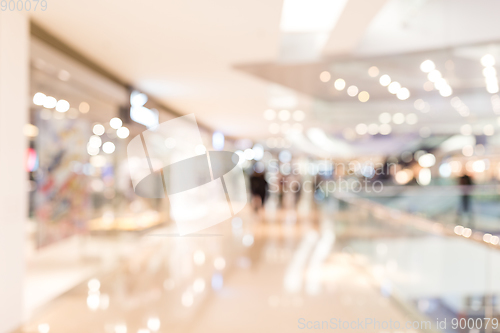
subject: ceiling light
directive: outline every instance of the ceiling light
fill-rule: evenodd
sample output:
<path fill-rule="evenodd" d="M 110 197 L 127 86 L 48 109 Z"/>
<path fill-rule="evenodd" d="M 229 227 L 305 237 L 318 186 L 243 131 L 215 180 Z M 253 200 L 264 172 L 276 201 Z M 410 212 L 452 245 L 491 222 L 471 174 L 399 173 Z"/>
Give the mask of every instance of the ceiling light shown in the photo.
<path fill-rule="evenodd" d="M 447 86 L 445 87 L 439 91 L 441 95 L 441 96 L 446 97 L 447 97 L 451 96 L 453 92 L 451 87 L 449 86 Z"/>
<path fill-rule="evenodd" d="M 272 134 L 278 134 L 280 130 L 280 125 L 276 123 L 273 123 L 269 125 L 269 132 Z"/>
<path fill-rule="evenodd" d="M 290 112 L 287 110 L 281 110 L 278 115 L 278 118 L 283 121 L 286 121 L 290 119 Z"/>
<path fill-rule="evenodd" d="M 428 76 L 427 76 L 429 81 L 434 82 L 436 82 L 438 79 L 442 78 L 442 75 L 440 71 L 436 70 L 431 70 L 433 71 L 429 72 Z"/>
<path fill-rule="evenodd" d="M 485 67 L 482 72 L 484 77 L 495 77 L 497 74 L 496 69 L 493 67 Z"/>
<path fill-rule="evenodd" d="M 305 118 L 305 114 L 304 112 L 300 110 L 296 110 L 293 114 L 293 118 L 294 120 L 299 122 L 304 120 Z"/>
<path fill-rule="evenodd" d="M 358 93 L 358 88 L 356 86 L 352 85 L 353 86 L 348 87 L 347 92 L 349 96 L 353 97 L 357 95 Z"/>
<path fill-rule="evenodd" d="M 444 88 L 444 87 L 448 85 L 445 79 L 443 78 L 439 78 L 439 80 L 438 78 L 434 84 L 434 87 L 438 90 L 440 90 Z"/>
<path fill-rule="evenodd" d="M 420 68 L 422 72 L 427 73 L 428 73 L 435 69 L 435 65 L 433 61 L 431 60 L 425 60 L 425 61 L 421 63 Z"/>
<path fill-rule="evenodd" d="M 406 123 L 410 125 L 413 125 L 417 123 L 418 122 L 418 118 L 416 114 L 412 113 L 410 113 L 406 115 Z"/>
<path fill-rule="evenodd" d="M 393 82 L 391 82 L 388 87 L 388 91 L 392 94 L 396 94 L 401 88 L 401 84 L 395 81 Z"/>
<path fill-rule="evenodd" d="M 381 124 L 379 127 L 380 134 L 385 135 L 387 135 L 391 133 L 392 129 L 392 127 L 388 124 Z"/>
<path fill-rule="evenodd" d="M 370 77 L 375 77 L 379 75 L 379 71 L 378 67 L 374 66 L 373 66 L 369 68 L 368 73 Z"/>
<path fill-rule="evenodd" d="M 359 135 L 363 135 L 367 133 L 368 128 L 366 124 L 360 123 L 355 128 L 356 133 Z"/>
<path fill-rule="evenodd" d="M 283 4 L 281 16 L 280 28 L 282 32 L 328 32 L 334 27 L 343 10 L 347 0 L 339 0 L 335 1 L 327 0 L 285 0 Z"/>
<path fill-rule="evenodd" d="M 330 81 L 331 77 L 331 74 L 327 71 L 323 71 L 320 75 L 320 79 L 321 81 L 326 83 L 326 82 Z"/>
<path fill-rule="evenodd" d="M 435 156 L 434 155 L 430 153 L 426 153 L 418 158 L 418 162 L 421 167 L 427 168 L 431 167 L 435 164 L 436 160 Z"/>
<path fill-rule="evenodd" d="M 61 112 L 67 112 L 69 110 L 70 106 L 69 102 L 65 100 L 59 100 L 56 105 L 56 111 Z"/>
<path fill-rule="evenodd" d="M 85 102 L 81 102 L 79 106 L 79 111 L 82 113 L 88 113 L 90 109 L 90 108 L 89 104 Z"/>
<path fill-rule="evenodd" d="M 95 124 L 93 128 L 93 133 L 96 135 L 100 135 L 104 134 L 105 130 L 104 126 L 100 124 Z"/>
<path fill-rule="evenodd" d="M 264 117 L 265 119 L 270 121 L 275 119 L 276 115 L 276 114 L 275 110 L 271 109 L 269 109 L 264 112 Z"/>
<path fill-rule="evenodd" d="M 380 114 L 378 119 L 382 124 L 386 123 L 390 123 L 392 118 L 391 114 L 387 112 L 385 112 Z"/>
<path fill-rule="evenodd" d="M 336 90 L 340 91 L 344 89 L 346 85 L 345 81 L 342 79 L 341 78 L 337 79 L 334 83 L 334 86 Z"/>
<path fill-rule="evenodd" d="M 397 113 L 393 115 L 393 119 L 392 119 L 395 124 L 403 124 L 405 120 L 405 117 L 403 113 Z"/>
<path fill-rule="evenodd" d="M 46 95 L 40 92 L 39 92 L 35 94 L 33 98 L 33 103 L 40 106 L 44 104 L 46 97 Z"/>
<path fill-rule="evenodd" d="M 402 88 L 397 91 L 397 98 L 401 100 L 405 100 L 409 98 L 410 97 L 410 93 L 408 89 L 406 88 Z"/>
<path fill-rule="evenodd" d="M 370 135 L 374 135 L 378 134 L 379 130 L 379 126 L 377 124 L 373 123 L 368 126 L 368 132 Z"/>
<path fill-rule="evenodd" d="M 365 91 L 363 91 L 359 93 L 358 97 L 359 101 L 363 102 L 363 103 L 368 101 L 369 99 L 369 93 Z"/>
<path fill-rule="evenodd" d="M 391 79 L 389 75 L 385 74 L 380 77 L 379 82 L 382 86 L 387 86 L 391 83 Z"/>
<path fill-rule="evenodd" d="M 102 149 L 104 153 L 110 154 L 114 152 L 115 150 L 115 145 L 113 143 L 108 141 L 109 142 L 105 142 L 102 146 Z"/>
<path fill-rule="evenodd" d="M 490 67 L 495 65 L 495 58 L 490 54 L 485 54 L 481 59 L 481 64 L 485 67 Z"/>
<path fill-rule="evenodd" d="M 123 123 L 121 119 L 119 118 L 115 117 L 110 120 L 110 127 L 114 129 L 119 129 L 122 125 Z"/>
<path fill-rule="evenodd" d="M 497 93 L 499 92 L 499 88 L 498 83 L 496 84 L 491 84 L 487 85 L 487 91 L 490 93 L 495 94 L 493 93 Z"/>
<path fill-rule="evenodd" d="M 44 101 L 44 102 L 43 106 L 48 109 L 52 109 L 53 108 L 57 105 L 57 101 L 54 97 L 50 96 L 47 96 Z"/>
<path fill-rule="evenodd" d="M 117 131 L 117 135 L 119 138 L 124 139 L 128 137 L 130 133 L 129 129 L 126 127 L 120 127 Z"/>

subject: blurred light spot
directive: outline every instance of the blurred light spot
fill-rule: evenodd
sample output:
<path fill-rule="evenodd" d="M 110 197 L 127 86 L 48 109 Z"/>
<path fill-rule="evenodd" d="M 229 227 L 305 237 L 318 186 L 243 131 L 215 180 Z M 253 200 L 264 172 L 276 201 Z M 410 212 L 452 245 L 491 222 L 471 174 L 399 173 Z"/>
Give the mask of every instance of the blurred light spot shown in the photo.
<path fill-rule="evenodd" d="M 283 121 L 287 121 L 289 120 L 291 115 L 290 112 L 291 111 L 285 110 L 280 110 L 278 114 L 278 118 Z"/>
<path fill-rule="evenodd" d="M 50 96 L 47 96 L 44 101 L 44 102 L 43 106 L 48 109 L 52 109 L 53 108 L 57 105 L 57 101 L 54 97 Z"/>
<path fill-rule="evenodd" d="M 79 111 L 82 113 L 88 113 L 90 109 L 90 105 L 89 104 L 85 102 L 81 102 L 79 105 Z"/>
<path fill-rule="evenodd" d="M 359 101 L 363 103 L 368 101 L 370 96 L 369 97 L 369 93 L 365 91 L 361 91 L 358 96 Z"/>
<path fill-rule="evenodd" d="M 481 59 L 481 64 L 485 67 L 490 67 L 495 65 L 495 58 L 490 54 L 485 54 Z"/>
<path fill-rule="evenodd" d="M 356 124 L 355 130 L 358 135 L 362 135 L 366 134 L 368 130 L 368 126 L 365 124 L 361 123 L 357 125 Z"/>
<path fill-rule="evenodd" d="M 292 158 L 292 154 L 287 150 L 282 150 L 279 154 L 279 159 L 282 163 L 286 163 L 290 162 Z"/>
<path fill-rule="evenodd" d="M 202 278 L 198 278 L 194 281 L 193 286 L 193 291 L 196 293 L 200 293 L 204 291 L 205 287 L 205 280 Z"/>
<path fill-rule="evenodd" d="M 118 324 L 116 325 L 115 325 L 114 329 L 115 333 L 127 333 L 127 326 L 124 324 Z"/>
<path fill-rule="evenodd" d="M 320 79 L 321 81 L 326 83 L 326 82 L 330 81 L 331 77 L 331 74 L 327 71 L 323 71 L 320 75 Z"/>
<path fill-rule="evenodd" d="M 100 295 L 97 293 L 92 293 L 87 296 L 87 307 L 91 310 L 96 310 L 99 308 L 100 302 Z"/>
<path fill-rule="evenodd" d="M 152 317 L 148 319 L 147 323 L 147 327 L 152 331 L 157 331 L 160 329 L 161 323 L 158 317 Z"/>
<path fill-rule="evenodd" d="M 193 305 L 194 301 L 194 297 L 191 291 L 185 291 L 182 295 L 181 302 L 184 307 L 189 307 Z"/>
<path fill-rule="evenodd" d="M 422 72 L 427 73 L 428 73 L 435 69 L 435 65 L 433 61 L 431 60 L 425 60 L 425 61 L 421 63 L 420 68 Z"/>
<path fill-rule="evenodd" d="M 334 82 L 334 86 L 336 90 L 341 91 L 345 88 L 346 84 L 344 80 L 340 78 L 338 79 Z"/>
<path fill-rule="evenodd" d="M 117 131 L 117 133 L 116 133 L 119 138 L 124 139 L 128 137 L 130 133 L 129 129 L 126 127 L 120 127 Z"/>
<path fill-rule="evenodd" d="M 238 229 L 242 228 L 243 222 L 241 218 L 239 217 L 234 217 L 231 221 L 232 228 L 234 229 Z"/>
<path fill-rule="evenodd" d="M 447 178 L 451 176 L 452 170 L 450 163 L 444 163 L 440 165 L 439 170 L 440 176 L 444 178 Z"/>
<path fill-rule="evenodd" d="M 382 86 L 387 86 L 391 83 L 391 79 L 389 75 L 385 74 L 380 77 L 379 82 Z"/>
<path fill-rule="evenodd" d="M 103 125 L 99 124 L 95 124 L 93 128 L 93 132 L 95 135 L 99 135 L 99 136 L 103 134 L 104 134 L 105 130 L 105 127 Z"/>
<path fill-rule="evenodd" d="M 442 75 L 440 71 L 436 70 L 431 70 L 433 71 L 429 72 L 428 77 L 427 75 L 428 80 L 434 83 L 439 79 L 442 78 Z"/>
<path fill-rule="evenodd" d="M 41 333 L 48 333 L 50 330 L 50 328 L 49 324 L 45 323 L 43 323 L 38 325 L 38 332 Z"/>
<path fill-rule="evenodd" d="M 204 145 L 200 144 L 195 147 L 195 154 L 198 155 L 202 155 L 206 153 L 206 147 Z"/>
<path fill-rule="evenodd" d="M 89 145 L 93 147 L 97 147 L 97 148 L 101 147 L 102 143 L 102 141 L 100 137 L 96 135 L 94 135 L 89 138 Z"/>
<path fill-rule="evenodd" d="M 295 110 L 293 114 L 293 119 L 298 122 L 300 122 L 304 120 L 305 118 L 305 113 L 301 110 Z"/>
<path fill-rule="evenodd" d="M 469 157 L 473 155 L 473 149 L 472 145 L 465 145 L 462 149 L 462 153 L 464 156 Z"/>
<path fill-rule="evenodd" d="M 406 88 L 402 88 L 397 91 L 397 98 L 401 100 L 405 100 L 409 98 L 410 97 L 410 93 L 408 89 Z"/>
<path fill-rule="evenodd" d="M 109 142 L 105 142 L 102 147 L 103 152 L 110 154 L 114 152 L 115 150 L 115 145 L 111 142 L 107 141 Z"/>
<path fill-rule="evenodd" d="M 393 82 L 391 82 L 388 87 L 388 91 L 392 94 L 397 94 L 398 92 L 401 88 L 401 84 L 399 82 L 395 81 Z"/>
<path fill-rule="evenodd" d="M 370 135 L 374 135 L 378 134 L 379 130 L 378 125 L 374 123 L 369 125 L 368 126 L 368 132 Z"/>
<path fill-rule="evenodd" d="M 37 126 L 30 124 L 25 124 L 23 128 L 23 134 L 28 137 L 34 137 L 38 136 L 39 132 L 39 130 Z"/>
<path fill-rule="evenodd" d="M 434 155 L 430 153 L 428 153 L 419 157 L 418 160 L 419 165 L 424 168 L 428 168 L 434 165 L 436 161 L 436 159 Z"/>
<path fill-rule="evenodd" d="M 358 93 L 358 88 L 356 86 L 352 85 L 348 87 L 347 92 L 349 96 L 353 97 L 357 95 Z"/>
<path fill-rule="evenodd" d="M 110 127 L 114 129 L 119 129 L 122 125 L 123 123 L 121 119 L 119 118 L 115 117 L 110 120 Z"/>
<path fill-rule="evenodd" d="M 383 112 L 385 113 L 381 113 L 378 118 L 380 122 L 381 123 L 383 124 L 390 123 L 392 118 L 391 114 L 387 112 Z"/>
<path fill-rule="evenodd" d="M 464 227 L 459 225 L 458 225 L 454 227 L 454 230 L 455 234 L 460 235 L 462 235 L 464 230 Z"/>
<path fill-rule="evenodd" d="M 494 135 L 495 130 L 493 125 L 492 124 L 489 124 L 485 125 L 483 129 L 483 133 L 487 136 L 491 136 Z"/>
<path fill-rule="evenodd" d="M 253 235 L 249 234 L 248 234 L 244 236 L 243 235 L 242 243 L 244 246 L 249 247 L 254 244 L 254 239 Z"/>
<path fill-rule="evenodd" d="M 249 148 L 244 151 L 244 158 L 249 161 L 254 159 L 255 155 L 255 153 L 253 149 Z"/>
<path fill-rule="evenodd" d="M 214 261 L 214 267 L 218 270 L 223 270 L 225 268 L 226 264 L 226 262 L 224 258 L 222 257 L 217 257 Z"/>
<path fill-rule="evenodd" d="M 280 130 L 280 125 L 276 123 L 271 123 L 269 126 L 269 132 L 272 134 L 278 134 Z"/>
<path fill-rule="evenodd" d="M 59 112 L 63 113 L 68 111 L 70 107 L 70 105 L 68 101 L 64 100 L 59 100 L 56 105 L 56 111 Z"/>
<path fill-rule="evenodd" d="M 485 171 L 486 170 L 486 166 L 484 161 L 483 160 L 479 160 L 474 162 L 473 163 L 472 167 L 474 172 L 480 173 Z"/>
<path fill-rule="evenodd" d="M 224 134 L 218 131 L 217 131 L 213 133 L 212 138 L 212 145 L 215 150 L 219 151 L 223 149 L 225 144 L 225 139 Z"/>
<path fill-rule="evenodd" d="M 405 120 L 405 117 L 403 113 L 395 113 L 393 116 L 393 120 L 394 124 L 403 124 Z"/>
<path fill-rule="evenodd" d="M 382 124 L 379 126 L 379 130 L 380 134 L 385 135 L 387 135 L 391 133 L 392 129 L 391 125 L 387 124 Z"/>
<path fill-rule="evenodd" d="M 87 284 L 89 291 L 94 292 L 95 292 L 99 291 L 101 284 L 99 280 L 97 279 L 91 279 Z"/>
<path fill-rule="evenodd" d="M 222 289 L 223 285 L 223 276 L 219 273 L 215 273 L 213 275 L 212 274 L 211 285 L 214 290 L 218 290 Z"/>
<path fill-rule="evenodd" d="M 378 67 L 374 66 L 373 66 L 369 68 L 368 73 L 370 77 L 375 77 L 379 75 L 379 71 Z"/>
<path fill-rule="evenodd" d="M 431 173 L 430 169 L 426 168 L 422 168 L 419 172 L 418 177 L 418 183 L 421 185 L 425 186 L 430 184 L 431 180 Z"/>
<path fill-rule="evenodd" d="M 465 228 L 463 231 L 462 235 L 466 238 L 469 238 L 472 234 L 472 230 L 469 228 Z"/>
<path fill-rule="evenodd" d="M 203 265 L 205 262 L 205 254 L 203 251 L 199 250 L 195 252 L 193 256 L 194 263 L 199 266 Z"/>
<path fill-rule="evenodd" d="M 395 179 L 397 183 L 402 185 L 406 184 L 413 179 L 413 171 L 412 171 L 409 169 L 405 169 L 398 171 L 396 174 Z"/>
<path fill-rule="evenodd" d="M 45 103 L 46 95 L 40 92 L 38 92 L 34 95 L 33 99 L 33 103 L 36 105 L 41 106 Z"/>
<path fill-rule="evenodd" d="M 267 109 L 269 110 L 264 111 L 264 117 L 265 119 L 270 121 L 275 119 L 276 118 L 276 114 L 275 110 L 271 109 Z"/>

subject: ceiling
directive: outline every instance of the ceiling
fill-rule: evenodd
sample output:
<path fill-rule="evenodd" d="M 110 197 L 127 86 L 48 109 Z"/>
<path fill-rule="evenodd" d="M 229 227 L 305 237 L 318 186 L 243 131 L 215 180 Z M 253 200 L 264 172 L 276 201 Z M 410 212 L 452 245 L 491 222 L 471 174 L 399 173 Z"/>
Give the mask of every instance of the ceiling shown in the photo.
<path fill-rule="evenodd" d="M 121 79 L 135 86 L 183 114 L 194 113 L 201 123 L 234 137 L 268 138 L 268 123 L 263 118 L 263 111 L 290 96 L 295 106 L 307 112 L 306 126 L 319 126 L 333 134 L 356 123 L 375 121 L 380 112 L 395 110 L 411 112 L 415 98 L 425 98 L 434 106 L 428 114 L 422 116 L 424 123 L 446 126 L 457 114 L 436 92 L 427 93 L 421 89 L 426 77 L 419 69 L 419 63 L 432 55 L 441 68 L 448 58 L 452 58 L 460 75 L 455 92 L 463 94 L 464 102 L 479 103 L 476 110 L 486 110 L 489 99 L 482 86 L 480 67 L 477 59 L 489 46 L 480 45 L 468 53 L 459 54 L 433 50 L 500 40 L 499 0 L 349 0 L 320 51 L 301 59 L 303 49 L 308 47 L 311 35 L 284 33 L 280 31 L 282 0 L 251 1 L 201 0 L 172 1 L 90 0 L 83 2 L 51 0 L 47 11 L 32 13 L 33 21 Z M 411 98 L 404 102 L 398 100 L 366 73 L 373 64 L 411 90 Z M 336 77 L 343 77 L 348 83 L 353 82 L 370 93 L 370 101 L 363 103 L 334 90 L 331 85 Z M 325 70 L 332 72 L 332 81 L 326 85 L 319 81 L 319 73 Z M 477 93 L 482 94 L 481 101 L 475 102 Z M 456 123 L 465 121 L 459 117 Z M 474 54 L 468 58 L 463 54 Z"/>

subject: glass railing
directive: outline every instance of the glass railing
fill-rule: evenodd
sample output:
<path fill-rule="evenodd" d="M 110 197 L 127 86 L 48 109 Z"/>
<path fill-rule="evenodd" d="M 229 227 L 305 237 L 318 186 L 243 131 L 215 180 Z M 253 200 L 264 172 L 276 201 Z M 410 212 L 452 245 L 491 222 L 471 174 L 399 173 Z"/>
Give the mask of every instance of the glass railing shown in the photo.
<path fill-rule="evenodd" d="M 421 207 L 418 215 L 397 209 L 395 203 L 384 202 L 384 198 L 378 199 L 379 203 L 369 199 L 350 196 L 344 196 L 330 202 L 330 214 L 335 217 L 335 230 L 337 241 L 344 250 L 357 257 L 359 263 L 372 277 L 381 293 L 394 301 L 420 323 L 430 322 L 427 330 L 453 332 L 489 332 L 498 331 L 500 314 L 500 250 L 497 237 L 488 233 L 468 229 L 450 222 L 434 221 L 422 216 L 428 214 L 431 209 L 421 202 L 443 202 L 456 200 L 457 195 L 453 193 L 432 195 L 408 196 L 399 196 L 399 203 L 405 202 L 406 207 L 413 205 Z M 472 200 L 477 200 L 481 196 L 476 194 Z"/>

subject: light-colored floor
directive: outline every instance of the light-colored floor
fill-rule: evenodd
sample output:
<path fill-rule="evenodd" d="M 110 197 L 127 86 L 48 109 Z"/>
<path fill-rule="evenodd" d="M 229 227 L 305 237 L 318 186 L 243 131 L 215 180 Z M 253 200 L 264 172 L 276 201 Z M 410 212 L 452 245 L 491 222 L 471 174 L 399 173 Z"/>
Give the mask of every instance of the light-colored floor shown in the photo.
<path fill-rule="evenodd" d="M 335 320 L 365 323 L 365 329 L 353 328 L 343 331 L 389 333 L 415 332 L 420 330 L 405 327 L 406 321 L 427 320 L 412 309 L 411 300 L 401 299 L 384 289 L 374 270 L 378 262 L 370 256 L 377 249 L 367 246 L 365 241 L 380 248 L 378 238 L 383 239 L 386 248 L 393 249 L 391 241 L 409 238 L 407 231 L 387 230 L 363 222 L 353 213 L 325 209 L 300 211 L 271 209 L 259 215 L 248 209 L 237 218 L 190 236 L 177 238 L 174 227 L 153 230 L 148 234 L 92 239 L 84 243 L 85 258 L 94 258 L 100 266 L 80 284 L 34 311 L 28 321 L 18 332 L 43 332 L 48 326 L 55 333 L 105 332 L 114 333 L 145 333 L 159 328 L 158 332 L 299 332 L 318 325 L 323 325 L 325 331 L 332 331 Z M 56 273 L 42 278 L 57 284 L 65 284 Z M 43 287 L 31 281 L 32 293 Z M 383 327 L 384 323 L 400 323 L 401 327 Z M 82 268 L 89 264 L 88 259 L 81 259 Z M 375 323 L 366 326 L 366 318 L 371 318 Z"/>

